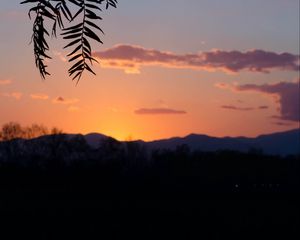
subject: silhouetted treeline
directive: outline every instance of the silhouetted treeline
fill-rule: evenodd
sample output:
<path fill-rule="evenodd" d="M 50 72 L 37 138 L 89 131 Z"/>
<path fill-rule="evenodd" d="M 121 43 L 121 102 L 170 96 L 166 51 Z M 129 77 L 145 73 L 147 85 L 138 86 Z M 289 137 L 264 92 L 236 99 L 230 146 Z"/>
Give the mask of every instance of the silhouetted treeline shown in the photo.
<path fill-rule="evenodd" d="M 93 148 L 89 146 L 82 135 L 71 136 L 63 134 L 56 134 L 29 140 L 16 139 L 10 141 L 0 142 L 0 168 L 21 168 L 25 171 L 35 169 L 38 171 L 70 171 L 74 169 L 82 170 L 83 169 L 100 170 L 105 169 L 106 173 L 112 173 L 121 175 L 150 174 L 154 174 L 162 178 L 171 179 L 190 179 L 191 184 L 216 184 L 217 189 L 222 190 L 239 190 L 260 189 L 293 190 L 294 186 L 299 185 L 299 156 L 288 156 L 284 157 L 278 156 L 265 155 L 259 150 L 253 149 L 246 153 L 226 150 L 222 151 L 212 152 L 191 151 L 187 145 L 178 146 L 175 150 L 160 149 L 150 150 L 138 142 L 120 142 L 112 138 L 106 138 L 101 141 L 98 148 Z"/>
<path fill-rule="evenodd" d="M 71 137 L 62 133 L 26 141 L 19 139 L 0 143 L 0 214 L 9 222 L 14 222 L 23 231 L 19 232 L 11 231 L 11 234 L 27 234 L 38 239 L 119 239 L 127 237 L 138 239 L 224 239 L 229 237 L 233 239 L 291 239 L 299 234 L 300 212 L 298 197 L 300 186 L 299 156 L 289 156 L 285 157 L 265 155 L 260 151 L 253 149 L 247 153 L 228 151 L 207 152 L 191 151 L 186 145 L 178 146 L 176 150 L 159 149 L 150 151 L 138 142 L 119 142 L 111 138 L 105 138 L 97 148 L 90 147 L 81 135 Z M 25 220 L 27 216 L 35 217 L 33 222 Z M 59 228 L 63 233 L 58 233 Z"/>
<path fill-rule="evenodd" d="M 62 130 L 59 129 L 55 127 L 50 130 L 48 128 L 41 124 L 33 124 L 29 126 L 21 126 L 19 123 L 15 122 L 9 122 L 7 123 L 2 125 L 1 129 L 0 130 L 0 141 L 7 141 L 15 139 L 31 139 L 46 135 L 62 134 Z"/>

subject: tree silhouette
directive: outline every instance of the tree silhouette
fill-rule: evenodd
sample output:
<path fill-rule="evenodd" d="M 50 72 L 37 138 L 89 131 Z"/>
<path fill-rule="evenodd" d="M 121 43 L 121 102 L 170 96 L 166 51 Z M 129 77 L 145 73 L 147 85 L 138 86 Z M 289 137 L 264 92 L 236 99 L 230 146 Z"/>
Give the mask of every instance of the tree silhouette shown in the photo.
<path fill-rule="evenodd" d="M 24 132 L 23 129 L 19 123 L 14 122 L 10 122 L 3 125 L 0 131 L 0 140 L 6 141 L 18 138 L 22 138 L 24 136 Z"/>
<path fill-rule="evenodd" d="M 74 62 L 68 72 L 72 79 L 79 81 L 84 71 L 87 70 L 95 75 L 95 72 L 91 68 L 92 62 L 98 62 L 92 55 L 91 45 L 89 41 L 91 39 L 96 41 L 102 44 L 103 43 L 99 36 L 95 31 L 96 30 L 102 33 L 104 32 L 95 22 L 102 19 L 97 12 L 102 11 L 102 6 L 104 3 L 106 9 L 110 6 L 117 8 L 117 0 L 27 0 L 20 3 L 22 4 L 31 3 L 35 4 L 28 12 L 29 17 L 31 20 L 31 14 L 35 12 L 35 18 L 33 24 L 33 32 L 31 41 L 34 47 L 35 64 L 39 70 L 40 74 L 43 79 L 50 73 L 46 69 L 47 67 L 44 60 L 52 58 L 48 55 L 49 47 L 46 39 L 50 34 L 46 27 L 44 22 L 46 19 L 52 23 L 51 35 L 57 38 L 57 31 L 58 29 L 62 30 L 63 39 L 70 41 L 64 48 L 73 48 L 67 56 L 69 57 L 69 62 Z M 65 27 L 65 21 L 69 24 L 73 23 L 70 27 Z M 82 18 L 79 21 L 75 21 L 80 18 Z"/>
<path fill-rule="evenodd" d="M 7 141 L 20 138 L 25 139 L 31 139 L 46 135 L 55 135 L 55 136 L 59 135 L 63 135 L 63 131 L 62 130 L 55 127 L 53 128 L 49 131 L 48 128 L 43 125 L 39 124 L 34 124 L 27 126 L 22 126 L 17 122 L 9 122 L 7 123 L 6 123 L 0 127 L 0 141 Z"/>

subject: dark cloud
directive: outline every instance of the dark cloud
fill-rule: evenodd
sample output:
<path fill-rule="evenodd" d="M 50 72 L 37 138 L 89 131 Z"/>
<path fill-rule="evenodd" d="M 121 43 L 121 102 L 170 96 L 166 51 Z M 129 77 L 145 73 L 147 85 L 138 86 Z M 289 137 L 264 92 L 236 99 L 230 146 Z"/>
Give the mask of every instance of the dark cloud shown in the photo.
<path fill-rule="evenodd" d="M 259 106 L 258 109 L 261 110 L 269 109 L 269 106 L 262 105 L 264 106 Z"/>
<path fill-rule="evenodd" d="M 233 105 L 222 105 L 221 108 L 230 110 L 243 111 L 247 111 L 260 110 L 264 110 L 269 108 L 269 106 L 265 106 L 265 105 L 257 107 L 258 108 L 250 107 L 241 107 Z"/>
<path fill-rule="evenodd" d="M 182 110 L 178 110 L 167 108 L 142 108 L 135 111 L 135 114 L 146 115 L 153 115 L 170 114 L 186 114 L 187 112 Z"/>
<path fill-rule="evenodd" d="M 281 82 L 274 84 L 267 84 L 261 85 L 249 84 L 237 86 L 234 87 L 234 90 L 241 91 L 252 91 L 270 95 L 273 96 L 274 101 L 279 104 L 279 108 L 280 116 L 276 116 L 282 120 L 295 121 L 300 121 L 300 99 L 299 84 L 299 80 L 298 80 L 294 82 Z"/>
<path fill-rule="evenodd" d="M 124 45 L 118 45 L 101 52 L 95 52 L 94 55 L 101 59 L 101 63 L 103 67 L 117 68 L 125 70 L 128 73 L 139 73 L 140 66 L 155 65 L 174 68 L 184 68 L 202 70 L 216 70 L 220 69 L 225 71 L 234 72 L 238 72 L 244 70 L 255 72 L 260 72 L 267 73 L 272 70 L 281 69 L 279 70 L 299 71 L 299 56 L 289 53 L 278 53 L 261 50 L 253 50 L 244 52 L 236 51 L 226 51 L 218 50 L 209 52 L 205 52 L 197 54 L 185 54 L 181 55 L 170 52 L 165 52 L 153 49 L 146 49 L 140 46 Z"/>
<path fill-rule="evenodd" d="M 280 126 L 292 126 L 295 124 L 288 122 L 273 122 L 273 124 Z"/>
<path fill-rule="evenodd" d="M 278 69 L 295 71 L 299 71 L 299 56 L 294 55 L 289 53 L 283 53 L 279 54 L 277 53 L 260 50 L 254 50 L 245 52 L 233 51 L 221 51 L 217 51 L 204 53 L 205 59 L 205 64 L 210 67 L 215 68 L 223 68 L 233 72 L 237 72 L 243 70 L 248 70 L 254 72 L 264 72 L 266 73 L 273 69 Z"/>
<path fill-rule="evenodd" d="M 60 96 L 56 98 L 53 100 L 53 103 L 58 104 L 63 104 L 67 105 L 74 104 L 80 101 L 79 100 L 79 99 L 74 98 L 70 99 L 68 99 L 64 98 Z"/>
<path fill-rule="evenodd" d="M 224 105 L 222 106 L 221 107 L 221 108 L 230 110 L 245 111 L 250 111 L 255 110 L 254 108 L 250 107 L 241 107 L 230 105 Z"/>
<path fill-rule="evenodd" d="M 58 102 L 64 102 L 64 98 L 62 97 L 57 97 L 56 100 Z"/>

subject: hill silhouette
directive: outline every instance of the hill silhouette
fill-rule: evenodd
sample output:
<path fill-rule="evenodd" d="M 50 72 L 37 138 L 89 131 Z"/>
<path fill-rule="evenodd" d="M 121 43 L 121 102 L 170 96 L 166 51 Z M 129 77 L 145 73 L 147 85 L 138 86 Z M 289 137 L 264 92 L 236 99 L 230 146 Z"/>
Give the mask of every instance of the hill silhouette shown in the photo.
<path fill-rule="evenodd" d="M 222 150 L 232 150 L 241 151 L 245 152 L 251 149 L 259 149 L 268 154 L 282 155 L 295 154 L 300 154 L 300 129 L 295 129 L 289 131 L 264 135 L 259 136 L 255 138 L 237 137 L 226 137 L 222 138 L 212 137 L 205 135 L 192 134 L 187 136 L 183 138 L 174 138 L 163 140 L 154 141 L 147 144 L 152 148 L 161 148 L 174 149 L 178 146 L 183 144 L 187 144 L 192 150 L 213 151 Z"/>
<path fill-rule="evenodd" d="M 231 150 L 204 151 L 200 146 L 226 142 L 220 147 L 230 147 L 250 139 L 244 138 L 227 138 L 221 139 L 198 135 L 190 135 L 185 138 L 177 138 L 147 143 L 141 141 L 129 142 L 120 142 L 112 138 L 93 133 L 84 136 L 80 135 L 55 134 L 28 140 L 17 139 L 0 143 L 0 217 L 2 221 L 1 234 L 9 233 L 10 239 L 28 238 L 33 239 L 177 239 L 299 239 L 299 224 L 300 162 L 299 155 L 269 155 L 258 149 L 250 149 L 246 152 Z M 289 144 L 295 144 L 293 139 L 298 131 L 261 136 L 251 140 L 264 144 L 274 140 L 274 148 L 285 141 Z"/>
<path fill-rule="evenodd" d="M 191 134 L 185 137 L 175 137 L 167 139 L 158 140 L 147 142 L 140 140 L 134 142 L 142 145 L 150 150 L 159 149 L 166 149 L 175 150 L 178 146 L 186 144 L 193 151 L 197 150 L 206 151 L 229 150 L 247 152 L 252 149 L 260 150 L 267 154 L 282 155 L 287 155 L 291 154 L 294 155 L 300 154 L 300 129 L 295 129 L 284 132 L 281 132 L 263 135 L 254 138 L 240 137 L 212 137 L 207 135 L 195 134 Z M 90 146 L 94 147 L 98 147 L 101 141 L 108 137 L 98 133 L 91 133 L 83 136 Z"/>

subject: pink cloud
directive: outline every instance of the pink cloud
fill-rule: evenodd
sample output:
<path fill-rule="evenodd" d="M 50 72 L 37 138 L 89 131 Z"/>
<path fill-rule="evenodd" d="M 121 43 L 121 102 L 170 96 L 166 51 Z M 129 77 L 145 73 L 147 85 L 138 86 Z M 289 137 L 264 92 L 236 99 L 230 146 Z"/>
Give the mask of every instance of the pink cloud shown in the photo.
<path fill-rule="evenodd" d="M 22 98 L 23 94 L 24 93 L 18 92 L 12 92 L 10 93 L 3 93 L 2 96 L 6 97 L 15 98 L 16 100 L 20 100 Z"/>
<path fill-rule="evenodd" d="M 62 62 L 67 62 L 67 60 L 65 56 L 64 56 L 62 52 L 57 51 L 53 51 L 53 54 L 59 58 Z"/>
<path fill-rule="evenodd" d="M 0 80 L 0 85 L 9 85 L 13 82 L 10 80 L 5 79 L 6 80 Z"/>
<path fill-rule="evenodd" d="M 170 52 L 161 51 L 153 49 L 147 49 L 139 46 L 125 45 L 117 45 L 101 52 L 95 52 L 94 56 L 100 59 L 102 67 L 121 69 L 128 73 L 139 73 L 142 66 L 159 66 L 173 68 L 181 68 L 212 71 L 218 70 L 222 70 L 226 72 L 238 72 L 244 70 L 255 72 L 267 73 L 273 70 L 299 71 L 299 56 L 289 53 L 277 53 L 261 50 L 252 50 L 244 52 L 236 51 L 226 51 L 218 50 L 196 54 L 185 54 L 181 55 Z"/>
<path fill-rule="evenodd" d="M 23 94 L 19 92 L 13 92 L 9 95 L 12 95 L 10 96 L 18 100 L 21 99 L 21 98 Z"/>
<path fill-rule="evenodd" d="M 38 94 L 31 94 L 30 97 L 35 100 L 46 100 L 50 97 L 49 96 L 45 94 L 41 94 L 37 93 Z"/>
<path fill-rule="evenodd" d="M 187 112 L 182 110 L 178 110 L 167 108 L 142 108 L 137 110 L 136 109 L 135 113 L 141 115 L 153 115 L 170 114 L 186 114 Z"/>

